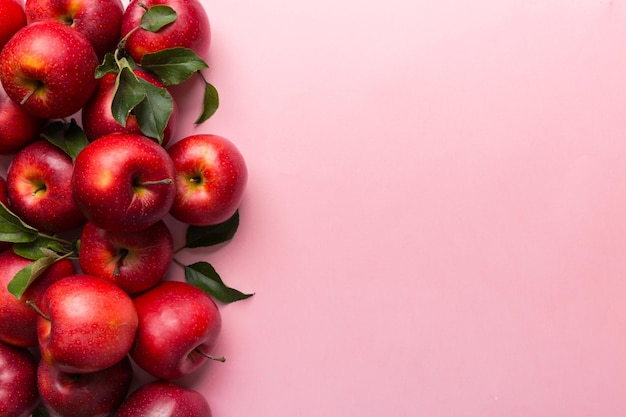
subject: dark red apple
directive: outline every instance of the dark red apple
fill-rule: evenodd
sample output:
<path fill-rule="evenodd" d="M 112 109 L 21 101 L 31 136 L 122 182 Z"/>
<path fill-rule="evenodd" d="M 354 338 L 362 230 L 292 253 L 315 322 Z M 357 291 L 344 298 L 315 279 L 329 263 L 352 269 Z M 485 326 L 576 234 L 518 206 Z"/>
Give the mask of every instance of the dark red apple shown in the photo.
<path fill-rule="evenodd" d="M 89 221 L 103 229 L 111 231 L 137 231 L 147 228 L 166 216 L 173 202 L 175 193 L 174 176 L 174 166 L 165 149 L 156 142 L 144 136 L 131 134 L 113 133 L 100 138 L 89 144 L 79 153 L 75 160 L 71 185 L 73 198 Z"/>
<path fill-rule="evenodd" d="M 32 115 L 24 109 L 24 107 L 10 98 L 0 83 L 0 155 L 12 155 L 27 145 L 37 140 L 46 122 L 45 119 L 38 118 Z"/>
<path fill-rule="evenodd" d="M 73 161 L 63 150 L 44 139 L 40 139 L 21 150 L 12 159 L 7 170 L 7 185 L 9 208 L 25 222 L 43 232 L 54 233 L 69 231 L 85 223 L 85 218 L 72 197 L 71 183 L 73 168 Z"/>
<path fill-rule="evenodd" d="M 167 381 L 157 380 L 141 386 L 136 390 L 132 392 L 119 408 L 114 417 L 211 417 L 212 415 L 210 407 L 205 397 L 199 392 L 191 389 L 185 388 L 172 382 Z"/>
<path fill-rule="evenodd" d="M 11 248 L 0 253 L 0 341 L 21 347 L 34 347 L 38 344 L 36 325 L 38 314 L 26 303 L 30 301 L 40 303 L 42 295 L 49 286 L 65 277 L 72 275 L 76 272 L 73 262 L 67 259 L 59 260 L 53 264 L 29 286 L 19 299 L 8 291 L 7 286 L 14 276 L 32 261 L 15 254 Z"/>
<path fill-rule="evenodd" d="M 137 314 L 130 296 L 109 280 L 84 274 L 77 274 L 63 279 L 51 285 L 45 292 L 39 304 L 35 305 L 40 311 L 40 315 L 37 319 L 37 328 L 39 347 L 43 360 L 64 372 L 73 373 L 86 373 L 99 371 L 111 366 L 120 361 L 128 354 L 136 332 L 138 321 Z"/>
<path fill-rule="evenodd" d="M 121 35 L 125 36 L 133 31 L 128 37 L 125 44 L 125 49 L 134 60 L 140 63 L 145 53 L 157 52 L 164 49 L 176 47 L 183 47 L 191 49 L 200 57 L 206 60 L 206 56 L 210 45 L 211 34 L 209 20 L 202 3 L 198 0 L 133 0 L 127 7 L 123 17 Z M 177 20 L 156 32 L 152 32 L 144 29 L 135 30 L 140 24 L 141 19 L 146 9 L 155 5 L 163 5 L 171 7 L 177 13 Z"/>
<path fill-rule="evenodd" d="M 29 113 L 41 118 L 63 118 L 74 114 L 86 103 L 97 85 L 94 73 L 99 63 L 97 55 L 87 38 L 79 32 L 59 22 L 47 21 L 29 24 L 21 29 L 9 40 L 0 53 L 0 79 L 9 97 L 22 104 Z"/>
<path fill-rule="evenodd" d="M 88 274 L 110 279 L 129 294 L 135 294 L 146 290 L 156 285 L 163 279 L 171 264 L 173 256 L 173 237 L 167 225 L 162 220 L 149 227 L 138 232 L 110 232 L 100 228 L 89 222 L 83 228 L 80 240 L 79 263 L 83 272 Z"/>
<path fill-rule="evenodd" d="M 205 292 L 186 282 L 172 281 L 164 281 L 153 288 L 141 294 L 134 299 L 139 321 L 136 338 L 130 353 L 131 357 L 140 368 L 157 378 L 169 380 L 176 379 L 194 372 L 204 364 L 214 348 L 221 330 L 221 316 L 217 305 Z"/>
<path fill-rule="evenodd" d="M 0 416 L 5 417 L 28 417 L 37 406 L 39 402 L 39 397 L 37 389 L 36 375 L 37 371 L 37 364 L 33 356 L 27 349 L 11 346 L 0 342 Z"/>
<path fill-rule="evenodd" d="M 133 369 L 129 357 L 125 356 L 121 361 L 103 370 L 91 373 L 66 373 L 44 361 L 40 361 L 37 370 L 37 386 L 42 401 L 46 408 L 55 417 L 106 417 L 112 414 L 120 405 L 129 393 L 133 376 Z"/>
<path fill-rule="evenodd" d="M 98 87 L 90 99 L 83 108 L 81 114 L 82 126 L 89 140 L 91 141 L 111 133 L 118 132 L 138 134 L 143 134 L 140 128 L 135 115 L 131 112 L 128 117 L 124 126 L 117 122 L 113 116 L 111 109 L 115 88 L 116 74 L 108 74 L 99 80 Z M 176 131 L 178 116 L 178 108 L 175 101 L 173 103 L 173 111 L 163 133 L 162 147 L 167 145 Z M 163 84 L 155 77 L 143 71 L 136 69 L 135 74 L 156 86 L 162 88 Z"/>
<path fill-rule="evenodd" d="M 29 24 L 40 21 L 57 21 L 75 29 L 84 35 L 90 42 L 99 58 L 102 59 L 105 54 L 112 51 L 116 48 L 120 35 L 122 18 L 124 11 L 124 6 L 120 0 L 26 0 L 25 7 L 26 17 Z"/>
<path fill-rule="evenodd" d="M 0 0 L 0 50 L 16 32 L 27 24 L 24 8 L 24 3 L 19 0 Z"/>
<path fill-rule="evenodd" d="M 214 225 L 228 220 L 238 208 L 242 200 L 247 183 L 248 174 L 246 164 L 243 156 L 234 143 L 221 136 L 208 134 L 199 134 L 183 138 L 169 147 L 168 152 L 174 164 L 176 175 L 176 196 L 170 212 L 173 217 L 185 223 L 198 226 Z"/>

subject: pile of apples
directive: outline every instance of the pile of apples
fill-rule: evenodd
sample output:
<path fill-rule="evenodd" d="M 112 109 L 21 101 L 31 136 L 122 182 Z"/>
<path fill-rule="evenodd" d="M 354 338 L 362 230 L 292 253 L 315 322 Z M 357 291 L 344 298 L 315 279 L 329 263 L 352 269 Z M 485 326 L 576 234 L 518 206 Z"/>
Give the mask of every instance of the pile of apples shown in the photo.
<path fill-rule="evenodd" d="M 6 160 L 6 176 L 0 176 L 0 417 L 130 417 L 211 417 L 211 410 L 206 396 L 177 382 L 181 378 L 201 370 L 209 360 L 224 361 L 223 357 L 212 356 L 222 327 L 219 305 L 252 297 L 225 284 L 209 262 L 200 261 L 187 265 L 175 257 L 182 249 L 212 246 L 231 240 L 239 225 L 239 209 L 248 177 L 245 160 L 236 145 L 226 137 L 205 133 L 177 138 L 178 104 L 172 88 L 198 76 L 204 88 L 196 125 L 208 120 L 218 108 L 218 91 L 203 77 L 210 40 L 209 20 L 200 0 L 132 0 L 125 6 L 118 0 L 0 0 L 0 153 Z M 175 249 L 170 226 L 185 227 L 185 243 Z M 170 279 L 169 268 L 182 268 L 184 279 Z"/>

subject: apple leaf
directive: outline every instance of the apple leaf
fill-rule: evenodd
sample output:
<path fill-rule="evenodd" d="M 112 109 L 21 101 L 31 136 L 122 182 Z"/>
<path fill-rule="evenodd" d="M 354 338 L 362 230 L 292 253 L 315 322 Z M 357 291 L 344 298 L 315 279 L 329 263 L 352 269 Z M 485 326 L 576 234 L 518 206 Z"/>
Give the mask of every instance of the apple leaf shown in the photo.
<path fill-rule="evenodd" d="M 26 224 L 16 215 L 12 212 L 2 203 L 0 203 L 0 241 L 15 243 L 25 243 L 34 241 L 37 237 L 39 233 L 36 229 Z"/>
<path fill-rule="evenodd" d="M 134 112 L 139 126 L 143 134 L 151 138 L 157 139 L 159 143 L 162 143 L 164 136 L 164 132 L 170 117 L 173 112 L 173 100 L 167 89 L 158 87 L 139 77 L 139 82 L 145 93 L 144 99 L 135 107 Z"/>
<path fill-rule="evenodd" d="M 192 49 L 181 47 L 174 47 L 161 50 L 157 52 L 145 54 L 141 61 L 141 67 L 157 75 L 164 85 L 168 86 L 180 84 L 190 78 L 196 72 L 209 67 Z"/>
<path fill-rule="evenodd" d="M 130 67 L 122 67 L 116 79 L 115 91 L 111 106 L 112 114 L 116 121 L 122 126 L 126 126 L 126 121 L 130 113 L 145 97 L 145 92 L 137 77 Z"/>
<path fill-rule="evenodd" d="M 215 270 L 212 265 L 206 262 L 196 262 L 196 263 L 184 266 L 185 278 L 187 282 L 201 289 L 218 300 L 225 303 L 230 303 L 248 298 L 255 294 L 245 294 L 235 289 L 229 287 L 224 284 L 219 275 Z"/>
<path fill-rule="evenodd" d="M 88 143 L 88 139 L 83 130 L 77 123 L 75 119 L 72 118 L 70 122 L 58 121 L 51 123 L 43 130 L 42 135 L 44 138 L 62 150 L 74 161 L 78 154 Z"/>
<path fill-rule="evenodd" d="M 94 76 L 97 79 L 99 79 L 110 73 L 115 75 L 119 70 L 118 65 L 114 54 L 110 52 L 105 54 L 104 58 L 101 64 L 99 64 L 96 68 Z"/>
<path fill-rule="evenodd" d="M 55 262 L 60 257 L 54 253 L 50 253 L 46 256 L 38 259 L 30 263 L 16 274 L 9 283 L 6 289 L 17 298 L 20 299 L 30 284 L 38 277 L 45 272 L 45 270 Z"/>
<path fill-rule="evenodd" d="M 195 122 L 195 124 L 200 124 L 209 119 L 217 110 L 219 106 L 219 97 L 217 89 L 211 84 L 205 81 L 205 88 L 203 102 L 203 109 L 201 114 Z"/>
<path fill-rule="evenodd" d="M 186 234 L 186 242 L 185 247 L 192 248 L 206 247 L 216 245 L 227 241 L 233 238 L 239 226 L 239 214 L 237 210 L 229 219 L 222 223 L 216 225 L 206 226 L 188 226 Z"/>
<path fill-rule="evenodd" d="M 71 243 L 69 245 L 65 245 L 55 238 L 39 234 L 36 239 L 31 242 L 17 243 L 13 244 L 13 249 L 16 254 L 31 260 L 36 260 L 49 255 L 51 251 L 58 254 L 66 254 L 77 253 L 77 251 Z"/>
<path fill-rule="evenodd" d="M 165 26 L 175 21 L 177 17 L 175 10 L 168 6 L 162 5 L 155 5 L 148 8 L 141 18 L 140 24 L 141 28 L 155 33 Z"/>

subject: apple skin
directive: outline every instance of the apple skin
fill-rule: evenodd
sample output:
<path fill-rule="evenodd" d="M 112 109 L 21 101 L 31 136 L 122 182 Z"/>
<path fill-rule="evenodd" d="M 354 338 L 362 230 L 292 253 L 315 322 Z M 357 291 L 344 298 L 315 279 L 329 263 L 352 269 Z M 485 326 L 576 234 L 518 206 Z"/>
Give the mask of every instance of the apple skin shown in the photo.
<path fill-rule="evenodd" d="M 39 361 L 37 372 L 37 387 L 42 401 L 46 408 L 55 417 L 107 417 L 117 409 L 129 393 L 133 376 L 133 369 L 129 357 L 125 356 L 121 361 L 103 370 L 91 373 L 84 373 L 80 374 L 63 372 L 44 361 Z"/>
<path fill-rule="evenodd" d="M 26 111 L 20 104 L 9 98 L 1 83 L 0 85 L 0 155 L 12 155 L 27 145 L 37 140 L 46 122 L 46 119 L 37 118 Z M 1 5 L 3 0 L 0 0 Z"/>
<path fill-rule="evenodd" d="M 114 133 L 102 137 L 89 144 L 76 156 L 71 184 L 73 198 L 89 221 L 101 228 L 110 231 L 137 231 L 147 228 L 166 216 L 173 202 L 175 193 L 174 174 L 174 166 L 165 149 L 156 142 L 144 136 L 124 133 Z"/>
<path fill-rule="evenodd" d="M 38 304 L 41 300 L 43 294 L 50 285 L 68 276 L 75 274 L 76 270 L 73 262 L 67 259 L 60 260 L 51 265 L 46 271 L 30 284 L 19 300 L 7 290 L 7 286 L 16 273 L 28 265 L 31 261 L 18 255 L 10 248 L 0 253 L 0 341 L 22 347 L 33 347 L 37 345 L 38 341 L 36 325 L 38 315 L 33 308 L 27 305 L 27 301 L 32 301 Z"/>
<path fill-rule="evenodd" d="M 27 21 L 24 9 L 24 3 L 19 0 L 0 0 L 0 50 L 16 32 L 27 24 Z"/>
<path fill-rule="evenodd" d="M 165 5 L 171 7 L 177 14 L 177 20 L 156 32 L 152 32 L 142 29 L 134 31 L 128 38 L 125 45 L 125 49 L 136 62 L 141 63 L 144 54 L 156 52 L 165 49 L 176 47 L 183 47 L 191 49 L 201 58 L 205 59 L 210 45 L 211 35 L 209 20 L 202 3 L 198 0 L 133 0 L 128 4 L 123 17 L 121 35 L 125 36 L 139 25 L 145 10 L 142 4 L 149 8 L 155 5 Z"/>
<path fill-rule="evenodd" d="M 84 274 L 77 274 L 65 278 L 51 285 L 44 293 L 38 307 L 42 314 L 38 316 L 36 324 L 40 351 L 42 359 L 63 372 L 74 373 L 86 373 L 99 371 L 111 366 L 123 359 L 129 352 L 137 329 L 138 319 L 131 297 L 109 280 Z"/>
<path fill-rule="evenodd" d="M 73 168 L 72 159 L 58 147 L 44 139 L 40 139 L 18 152 L 12 159 L 7 169 L 7 187 L 9 208 L 28 224 L 43 232 L 54 233 L 69 231 L 81 226 L 85 221 L 83 214 L 72 198 L 71 184 Z"/>
<path fill-rule="evenodd" d="M 173 258 L 173 236 L 164 221 L 160 220 L 153 225 L 138 232 L 112 232 L 99 228 L 88 221 L 83 228 L 80 240 L 79 262 L 81 269 L 84 273 L 109 279 L 129 294 L 137 294 L 155 286 L 163 279 L 168 270 Z"/>
<path fill-rule="evenodd" d="M 20 29 L 7 43 L 0 53 L 0 80 L 10 98 L 23 105 L 26 110 L 37 117 L 48 119 L 63 118 L 72 115 L 82 108 L 96 88 L 97 82 L 94 76 L 94 71 L 99 63 L 97 55 L 87 38 L 79 32 L 59 22 L 47 21 L 31 23 Z"/>
<path fill-rule="evenodd" d="M 172 380 L 190 374 L 201 367 L 208 359 L 195 349 L 210 355 L 216 343 L 221 330 L 222 322 L 220 312 L 214 301 L 206 293 L 189 283 L 177 281 L 164 281 L 151 289 L 137 296 L 134 301 L 139 319 L 139 323 L 135 341 L 130 351 L 130 356 L 137 365 L 151 375 L 159 379 Z"/>
<path fill-rule="evenodd" d="M 0 416 L 5 417 L 28 417 L 37 406 L 39 402 L 39 397 L 36 380 L 37 372 L 37 362 L 31 353 L 27 349 L 8 345 L 0 342 Z"/>
<path fill-rule="evenodd" d="M 117 122 L 113 116 L 111 109 L 115 88 L 116 74 L 107 74 L 99 80 L 98 87 L 90 99 L 82 109 L 81 118 L 84 131 L 90 141 L 114 132 L 130 133 L 143 135 L 139 126 L 135 115 L 131 112 L 128 117 L 124 126 Z M 175 101 L 173 103 L 173 111 L 167 124 L 164 130 L 164 136 L 161 145 L 166 146 L 174 135 L 176 131 L 178 116 L 178 107 Z M 137 69 L 133 72 L 138 76 L 158 87 L 163 87 L 163 84 L 155 77 Z"/>
<path fill-rule="evenodd" d="M 185 137 L 169 147 L 168 152 L 174 164 L 176 175 L 176 196 L 170 212 L 173 217 L 182 222 L 198 226 L 205 226 L 219 224 L 229 219 L 235 212 L 241 203 L 247 183 L 248 173 L 244 158 L 233 142 L 221 136 L 208 134 L 200 134 Z"/>
<path fill-rule="evenodd" d="M 170 381 L 157 380 L 144 384 L 131 393 L 119 408 L 114 417 L 212 417 L 212 413 L 209 405 L 205 397 L 197 391 L 183 387 Z"/>
<path fill-rule="evenodd" d="M 121 0 L 25 0 L 25 11 L 28 24 L 40 21 L 57 21 L 75 29 L 84 35 L 90 42 L 100 61 L 106 53 L 114 50 L 118 43 L 121 30 L 121 25 L 124 8 Z"/>

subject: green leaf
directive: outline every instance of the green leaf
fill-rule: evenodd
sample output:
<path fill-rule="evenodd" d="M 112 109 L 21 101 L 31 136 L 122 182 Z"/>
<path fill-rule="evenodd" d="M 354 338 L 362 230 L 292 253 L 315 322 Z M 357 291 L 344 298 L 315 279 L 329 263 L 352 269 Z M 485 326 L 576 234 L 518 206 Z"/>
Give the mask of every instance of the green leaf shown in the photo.
<path fill-rule="evenodd" d="M 141 67 L 153 73 L 167 86 L 180 84 L 190 78 L 196 72 L 209 67 L 194 51 L 188 48 L 179 47 L 175 47 L 161 50 L 157 52 L 145 54 L 141 61 Z"/>
<path fill-rule="evenodd" d="M 38 277 L 45 272 L 47 268 L 55 262 L 59 257 L 55 253 L 51 253 L 46 256 L 38 259 L 30 263 L 16 274 L 9 283 L 6 289 L 17 298 L 20 299 L 23 294 L 31 283 Z"/>
<path fill-rule="evenodd" d="M 45 139 L 61 149 L 74 161 L 80 152 L 88 143 L 88 139 L 82 128 L 77 124 L 75 119 L 72 118 L 70 122 L 58 121 L 52 123 L 43 130 L 42 135 Z"/>
<path fill-rule="evenodd" d="M 203 102 L 203 111 L 195 122 L 195 124 L 200 124 L 209 119 L 217 110 L 219 106 L 219 98 L 217 89 L 214 86 L 207 82 L 205 82 L 205 88 Z"/>
<path fill-rule="evenodd" d="M 144 29 L 152 32 L 156 32 L 165 26 L 175 21 L 177 17 L 175 10 L 168 6 L 162 5 L 154 5 L 147 9 L 145 13 L 143 14 L 139 25 Z"/>
<path fill-rule="evenodd" d="M 216 271 L 213 266 L 206 262 L 198 262 L 190 265 L 184 266 L 185 278 L 187 282 L 201 289 L 211 296 L 224 303 L 230 303 L 248 298 L 255 294 L 245 294 L 235 289 L 229 287 L 225 285 Z"/>
<path fill-rule="evenodd" d="M 8 209 L 4 204 L 0 202 L 0 241 L 15 243 L 20 243 L 31 242 L 35 240 L 39 234 L 37 230 L 23 222 L 20 218 Z"/>
<path fill-rule="evenodd" d="M 65 246 L 57 240 L 40 234 L 34 241 L 23 243 L 16 243 L 12 246 L 15 253 L 25 258 L 32 260 L 36 260 L 49 255 L 50 251 L 59 254 L 78 253 L 73 247 L 69 248 Z"/>
<path fill-rule="evenodd" d="M 139 80 L 130 67 L 123 67 L 118 74 L 116 79 L 114 96 L 112 102 L 111 108 L 112 114 L 116 121 L 122 126 L 126 126 L 126 121 L 130 113 L 145 97 L 145 92 Z"/>
<path fill-rule="evenodd" d="M 206 247 L 216 245 L 227 241 L 233 238 L 239 226 L 239 214 L 237 210 L 231 218 L 220 224 L 208 226 L 188 226 L 186 234 L 186 243 L 185 247 L 192 248 Z"/>
<path fill-rule="evenodd" d="M 105 55 L 103 60 L 101 64 L 99 64 L 95 71 L 94 78 L 99 79 L 110 73 L 116 74 L 119 70 L 115 57 L 113 53 L 110 52 Z"/>
<path fill-rule="evenodd" d="M 143 134 L 151 138 L 157 139 L 159 143 L 162 143 L 164 136 L 164 132 L 170 117 L 173 112 L 173 100 L 168 90 L 164 88 L 157 87 L 149 82 L 139 78 L 139 81 L 145 93 L 144 99 L 135 107 L 134 112 L 138 124 Z"/>

